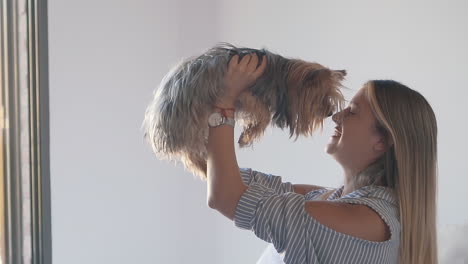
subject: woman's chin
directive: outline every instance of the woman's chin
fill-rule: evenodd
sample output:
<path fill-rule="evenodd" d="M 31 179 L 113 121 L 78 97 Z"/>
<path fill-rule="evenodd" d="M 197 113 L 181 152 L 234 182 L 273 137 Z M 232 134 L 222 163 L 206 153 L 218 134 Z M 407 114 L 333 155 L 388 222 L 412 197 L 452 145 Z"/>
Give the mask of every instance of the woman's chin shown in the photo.
<path fill-rule="evenodd" d="M 341 135 L 339 136 L 335 136 L 333 135 L 329 137 L 329 140 L 325 148 L 325 150 L 328 154 L 332 154 L 336 152 L 337 149 L 340 144 Z"/>
<path fill-rule="evenodd" d="M 337 149 L 337 142 L 334 142 L 337 140 L 332 141 L 328 142 L 324 149 L 326 153 L 330 154 L 330 155 L 335 153 Z"/>

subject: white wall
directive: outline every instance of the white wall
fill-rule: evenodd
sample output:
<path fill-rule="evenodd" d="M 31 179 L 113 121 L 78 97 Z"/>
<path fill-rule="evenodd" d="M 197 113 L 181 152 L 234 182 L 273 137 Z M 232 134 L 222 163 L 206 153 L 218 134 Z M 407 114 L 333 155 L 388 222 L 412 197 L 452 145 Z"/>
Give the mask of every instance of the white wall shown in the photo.
<path fill-rule="evenodd" d="M 284 56 L 316 61 L 329 67 L 348 70 L 346 86 L 356 90 L 368 79 L 395 79 L 422 93 L 432 105 L 437 115 L 439 131 L 439 225 L 458 224 L 468 221 L 468 206 L 460 200 L 468 182 L 465 133 L 468 127 L 464 118 L 468 76 L 468 19 L 465 15 L 468 5 L 461 1 L 420 2 L 330 1 L 229 1 L 111 0 L 49 1 L 50 108 L 53 260 L 55 264 L 97 263 L 254 263 L 267 245 L 248 231 L 237 229 L 232 222 L 206 205 L 206 185 L 181 168 L 157 159 L 143 140 L 140 128 L 146 106 L 152 98 L 153 91 L 169 68 L 182 57 L 198 54 L 218 41 L 224 41 L 255 48 L 265 47 Z M 282 175 L 285 181 L 335 186 L 341 182 L 340 167 L 323 150 L 333 127 L 329 122 L 323 133 L 293 142 L 286 131 L 271 128 L 253 149 L 236 149 L 239 166 Z M 236 139 L 241 132 L 236 128 Z"/>

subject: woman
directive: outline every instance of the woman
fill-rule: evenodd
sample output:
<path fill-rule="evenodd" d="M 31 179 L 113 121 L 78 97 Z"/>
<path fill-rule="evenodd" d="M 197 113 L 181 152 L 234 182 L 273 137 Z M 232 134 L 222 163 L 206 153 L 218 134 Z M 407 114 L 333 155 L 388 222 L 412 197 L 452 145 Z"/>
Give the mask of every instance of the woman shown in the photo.
<path fill-rule="evenodd" d="M 282 261 L 288 263 L 437 263 L 436 226 L 437 127 L 435 115 L 427 101 L 417 92 L 395 81 L 374 80 L 366 83 L 355 95 L 346 109 L 333 115 L 332 119 L 337 124 L 335 134 L 324 149 L 342 166 L 344 174 L 344 185 L 332 191 L 315 185 L 296 185 L 281 182 L 281 177 L 238 167 L 234 147 L 234 128 L 228 125 L 210 127 L 208 141 L 208 205 L 232 220 L 240 228 L 253 230 L 256 236 L 270 243 L 280 255 Z M 217 104 L 227 116 L 233 117 L 234 102 L 239 94 L 252 85 L 265 69 L 266 59 L 257 68 L 258 58 L 254 54 L 239 60 L 237 55 L 230 60 L 225 81 L 225 95 Z"/>

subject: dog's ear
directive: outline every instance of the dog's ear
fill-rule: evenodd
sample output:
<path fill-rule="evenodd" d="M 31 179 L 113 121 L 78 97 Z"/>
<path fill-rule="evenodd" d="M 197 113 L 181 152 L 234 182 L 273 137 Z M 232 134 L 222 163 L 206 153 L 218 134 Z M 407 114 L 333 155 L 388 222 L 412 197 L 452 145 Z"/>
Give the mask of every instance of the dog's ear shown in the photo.
<path fill-rule="evenodd" d="M 343 76 L 346 76 L 347 75 L 347 71 L 345 70 L 336 70 L 336 72 L 341 72 Z"/>
<path fill-rule="evenodd" d="M 303 83 L 312 82 L 316 80 L 317 80 L 318 76 L 324 71 L 331 71 L 331 78 L 336 78 L 340 80 L 341 81 L 347 74 L 346 70 L 332 70 L 325 68 L 321 68 L 313 71 L 308 72 L 307 75 L 305 75 L 303 79 Z"/>
<path fill-rule="evenodd" d="M 320 75 L 322 71 L 328 71 L 328 69 L 324 68 L 322 69 L 318 69 L 311 71 L 308 72 L 303 78 L 302 82 L 303 84 L 312 83 L 318 80 Z"/>
<path fill-rule="evenodd" d="M 347 74 L 346 70 L 333 70 L 332 73 L 332 78 L 334 78 L 338 80 L 338 81 L 342 81 Z"/>

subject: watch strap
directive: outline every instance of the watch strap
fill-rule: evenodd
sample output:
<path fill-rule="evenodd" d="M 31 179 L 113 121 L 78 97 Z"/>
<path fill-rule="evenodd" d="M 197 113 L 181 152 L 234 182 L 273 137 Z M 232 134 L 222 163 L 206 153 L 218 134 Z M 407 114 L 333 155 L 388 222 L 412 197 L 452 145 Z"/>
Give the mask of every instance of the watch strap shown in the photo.
<path fill-rule="evenodd" d="M 235 119 L 230 117 L 224 117 L 223 121 L 225 121 L 219 125 L 226 124 L 230 125 L 234 127 L 235 127 Z"/>

